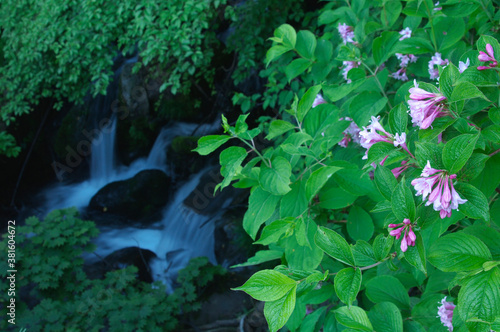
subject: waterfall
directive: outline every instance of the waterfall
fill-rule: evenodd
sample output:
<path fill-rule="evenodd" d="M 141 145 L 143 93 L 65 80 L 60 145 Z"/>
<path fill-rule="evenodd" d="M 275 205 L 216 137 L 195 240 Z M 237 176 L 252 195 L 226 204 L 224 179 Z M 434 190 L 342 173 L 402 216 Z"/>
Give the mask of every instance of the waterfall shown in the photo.
<path fill-rule="evenodd" d="M 92 150 L 90 170 L 90 181 L 102 184 L 109 183 L 113 174 L 115 166 L 115 145 L 116 129 L 117 119 L 115 115 L 107 125 L 98 132 L 98 137 L 92 141 Z"/>

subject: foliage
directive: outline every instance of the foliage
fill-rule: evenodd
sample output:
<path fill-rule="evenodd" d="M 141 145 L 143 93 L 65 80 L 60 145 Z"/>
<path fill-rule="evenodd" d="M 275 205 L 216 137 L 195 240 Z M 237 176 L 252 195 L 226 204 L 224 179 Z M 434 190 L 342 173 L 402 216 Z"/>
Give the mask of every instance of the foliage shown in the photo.
<path fill-rule="evenodd" d="M 356 1 L 328 2 L 318 16 L 321 32 L 297 30 L 285 23 L 276 29 L 266 56 L 270 78 L 276 78 L 277 86 L 290 85 L 281 104 L 283 110 L 257 128 L 249 129 L 244 114 L 232 125 L 222 118 L 225 134 L 202 137 L 198 142 L 197 152 L 205 156 L 230 141 L 235 143 L 220 153 L 221 173 L 225 179 L 215 189 L 222 189 L 234 181 L 233 187 L 250 188 L 249 204 L 242 225 L 255 243 L 270 247 L 260 251 L 243 266 L 281 260 L 273 270 L 260 270 L 238 289 L 265 303 L 264 312 L 272 332 L 284 327 L 291 331 L 404 331 L 446 331 L 451 323 L 455 331 L 496 331 L 500 325 L 500 229 L 498 192 L 500 183 L 499 78 L 498 5 L 490 1 L 446 2 L 436 7 L 431 0 L 389 1 Z M 442 312 L 451 309 L 453 320 Z"/>
<path fill-rule="evenodd" d="M 83 0 L 69 2 L 51 1 L 7 1 L 0 4 L 0 25 L 2 32 L 0 41 L 3 51 L 0 55 L 0 86 L 4 87 L 0 96 L 1 120 L 8 125 L 18 116 L 29 113 L 43 98 L 54 98 L 57 102 L 54 108 L 59 109 L 64 101 L 81 103 L 89 90 L 93 95 L 106 93 L 106 89 L 113 76 L 113 62 L 122 55 L 128 56 L 139 54 L 135 70 L 147 65 L 153 73 L 162 75 L 159 79 L 162 83 L 160 90 L 168 89 L 173 93 L 188 91 L 192 82 L 210 74 L 212 70 L 209 66 L 213 55 L 213 44 L 218 42 L 213 28 L 217 14 L 217 8 L 226 1 L 222 0 L 199 1 L 193 0 L 145 1 L 123 1 L 119 3 Z"/>
<path fill-rule="evenodd" d="M 16 249 L 16 269 L 23 272 L 16 275 L 16 294 L 21 295 L 16 297 L 16 324 L 31 330 L 70 331 L 99 331 L 103 329 L 111 331 L 176 331 L 179 315 L 198 310 L 200 306 L 199 299 L 203 287 L 216 276 L 226 272 L 221 268 L 212 266 L 206 257 L 200 257 L 192 260 L 188 266 L 179 272 L 178 287 L 172 295 L 167 295 L 164 285 L 158 282 L 153 284 L 139 282 L 136 278 L 137 269 L 134 265 L 107 273 L 104 279 L 89 280 L 83 270 L 83 262 L 82 253 L 94 251 L 95 247 L 89 240 L 99 233 L 93 222 L 80 220 L 76 209 L 54 210 L 41 223 L 36 217 L 28 218 L 25 226 L 17 226 L 15 235 Z M 8 269 L 7 262 L 2 262 L 1 289 L 8 289 L 6 274 Z M 0 243 L 0 249 L 6 253 L 9 238 L 6 233 Z M 8 292 L 2 292 L 2 303 L 9 303 Z M 6 318 L 1 324 L 3 330 L 7 330 Z M 19 302 L 22 298 L 29 299 L 29 303 Z M 4 317 L 9 317 L 3 312 Z"/>

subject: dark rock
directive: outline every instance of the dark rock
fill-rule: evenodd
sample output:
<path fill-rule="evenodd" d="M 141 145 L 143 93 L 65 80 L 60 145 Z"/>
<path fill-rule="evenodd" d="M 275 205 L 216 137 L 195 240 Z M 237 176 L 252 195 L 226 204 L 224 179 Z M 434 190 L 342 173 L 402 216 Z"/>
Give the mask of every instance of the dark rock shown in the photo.
<path fill-rule="evenodd" d="M 128 220 L 137 221 L 157 221 L 161 215 L 161 210 L 165 205 L 170 197 L 171 185 L 171 180 L 163 171 L 157 170 L 145 170 L 126 180 L 113 182 L 105 186 L 97 192 L 91 200 L 88 209 L 91 215 L 96 216 L 93 212 L 98 212 L 102 215 L 95 221 L 101 221 L 106 214 L 117 216 Z"/>
<path fill-rule="evenodd" d="M 151 275 L 151 271 L 149 265 L 149 261 L 157 256 L 155 253 L 149 250 L 136 247 L 128 247 L 115 251 L 106 257 L 101 261 L 90 265 L 86 265 L 84 269 L 90 279 L 103 279 L 106 273 L 115 270 L 124 268 L 131 265 L 138 267 L 138 279 L 145 282 L 151 283 L 153 280 Z"/>
<path fill-rule="evenodd" d="M 183 204 L 198 214 L 207 215 L 214 215 L 223 207 L 224 203 L 235 196 L 238 190 L 232 187 L 228 187 L 221 191 L 219 190 L 214 196 L 214 189 L 223 179 L 219 172 L 219 167 L 215 167 L 208 171 L 201 177 L 198 185 L 188 196 L 184 201 Z"/>
<path fill-rule="evenodd" d="M 136 117 L 147 116 L 149 113 L 150 106 L 148 97 L 148 93 L 144 85 L 145 85 L 144 78 L 141 72 L 133 73 L 133 68 L 136 63 L 128 63 L 123 66 L 119 79 L 120 99 L 127 108 L 129 114 L 132 118 Z"/>
<path fill-rule="evenodd" d="M 207 158 L 206 156 L 202 156 L 192 150 L 197 147 L 198 137 L 186 136 L 178 136 L 173 139 L 167 151 L 167 159 L 173 172 L 175 175 L 177 180 L 182 180 L 186 179 L 191 175 L 196 173 L 206 166 Z"/>

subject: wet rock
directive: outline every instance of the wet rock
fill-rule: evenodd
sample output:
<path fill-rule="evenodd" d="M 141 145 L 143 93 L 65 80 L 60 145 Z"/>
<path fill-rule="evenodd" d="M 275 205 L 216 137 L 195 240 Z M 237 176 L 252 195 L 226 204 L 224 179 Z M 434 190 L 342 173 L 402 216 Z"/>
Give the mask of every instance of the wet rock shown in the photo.
<path fill-rule="evenodd" d="M 215 215 L 224 205 L 224 204 L 237 195 L 238 189 L 231 187 L 227 187 L 222 191 L 218 190 L 214 196 L 214 190 L 217 184 L 219 184 L 223 179 L 219 172 L 220 167 L 215 167 L 208 171 L 201 177 L 198 185 L 188 196 L 184 201 L 183 204 L 198 214 L 209 215 Z"/>
<path fill-rule="evenodd" d="M 90 202 L 88 210 L 91 216 L 97 217 L 98 221 L 106 220 L 106 215 L 116 216 L 123 220 L 140 221 L 157 221 L 161 215 L 161 211 L 167 202 L 170 196 L 171 186 L 171 180 L 163 171 L 157 170 L 145 170 L 138 173 L 133 177 L 126 180 L 113 182 L 100 189 Z M 98 214 L 91 212 L 100 212 Z"/>
<path fill-rule="evenodd" d="M 138 279 L 145 282 L 151 283 L 153 280 L 151 275 L 151 271 L 149 265 L 149 261 L 157 256 L 155 253 L 149 250 L 136 247 L 128 247 L 115 251 L 99 262 L 83 267 L 90 279 L 103 279 L 106 273 L 114 270 L 121 269 L 131 265 L 138 267 Z"/>
<path fill-rule="evenodd" d="M 148 97 L 148 93 L 145 87 L 144 78 L 140 73 L 133 73 L 133 68 L 136 63 L 128 63 L 123 66 L 119 79 L 120 99 L 127 108 L 129 114 L 132 118 L 136 117 L 147 116 L 149 113 L 150 106 Z"/>
<path fill-rule="evenodd" d="M 198 137 L 188 136 L 178 136 L 173 139 L 167 151 L 167 159 L 172 170 L 176 177 L 176 180 L 183 180 L 188 178 L 189 176 L 198 172 L 206 165 L 207 157 L 199 155 L 198 153 L 191 151 L 197 147 Z"/>

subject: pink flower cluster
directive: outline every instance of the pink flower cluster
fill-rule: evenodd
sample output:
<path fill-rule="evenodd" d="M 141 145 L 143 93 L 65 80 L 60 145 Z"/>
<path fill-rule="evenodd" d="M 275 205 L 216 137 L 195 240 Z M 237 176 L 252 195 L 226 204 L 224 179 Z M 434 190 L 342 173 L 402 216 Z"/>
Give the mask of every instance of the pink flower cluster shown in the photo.
<path fill-rule="evenodd" d="M 363 127 L 363 131 L 359 132 L 360 140 L 360 145 L 366 149 L 365 155 L 362 159 L 368 159 L 368 151 L 372 145 L 378 142 L 387 142 L 392 144 L 396 147 L 401 146 L 409 153 L 406 143 L 406 133 L 402 133 L 401 135 L 397 134 L 394 136 L 386 131 L 382 126 L 379 121 L 380 117 L 376 117 L 372 116 L 370 125 L 367 127 Z"/>
<path fill-rule="evenodd" d="M 350 43 L 354 43 L 354 33 L 352 27 L 345 24 L 346 23 L 341 24 L 339 23 L 338 27 L 338 31 L 341 36 L 343 40 L 344 44 Z"/>
<path fill-rule="evenodd" d="M 492 46 L 490 45 L 492 44 L 488 44 L 487 43 L 486 48 L 487 53 L 486 53 L 482 51 L 478 52 L 480 53 L 478 57 L 479 61 L 484 62 L 492 62 L 487 66 L 478 66 L 477 69 L 479 70 L 483 70 L 492 68 L 496 67 L 498 63 L 497 62 L 494 55 L 494 51 Z"/>
<path fill-rule="evenodd" d="M 449 60 L 447 59 L 443 60 L 441 57 L 441 54 L 436 52 L 434 56 L 431 59 L 428 64 L 428 70 L 430 75 L 430 79 L 438 79 L 439 77 L 439 72 L 438 68 L 435 68 L 435 65 L 438 65 L 445 66 L 449 64 Z"/>
<path fill-rule="evenodd" d="M 350 121 L 352 121 L 351 122 L 348 128 L 343 132 L 344 136 L 344 138 L 337 144 L 342 147 L 347 148 L 348 144 L 352 141 L 355 143 L 360 144 L 360 136 L 359 138 L 360 129 L 352 119 L 346 116 L 345 120 Z M 340 120 L 344 120 L 342 117 Z"/>
<path fill-rule="evenodd" d="M 453 317 L 453 312 L 456 306 L 451 302 L 447 302 L 445 296 L 440 303 L 442 304 L 438 307 L 438 316 L 436 316 L 440 318 L 442 324 L 451 332 L 453 331 L 452 319 Z"/>
<path fill-rule="evenodd" d="M 343 61 L 343 65 L 345 66 L 342 72 L 342 74 L 347 83 L 351 83 L 353 81 L 347 77 L 348 73 L 351 69 L 356 68 L 361 64 L 361 62 L 351 61 Z"/>
<path fill-rule="evenodd" d="M 412 228 L 412 225 L 410 219 L 404 218 L 403 223 L 395 224 L 389 224 L 388 227 L 394 229 L 389 232 L 389 235 L 397 237 L 395 238 L 399 239 L 403 233 L 403 238 L 402 238 L 400 247 L 403 252 L 407 252 L 408 246 L 415 246 L 416 236 Z"/>
<path fill-rule="evenodd" d="M 398 71 L 391 74 L 391 77 L 403 81 L 408 81 L 408 78 L 406 74 L 406 68 L 410 62 L 413 63 L 417 61 L 418 57 L 412 54 L 406 55 L 400 53 L 396 53 L 396 57 L 401 61 L 400 63 L 400 67 L 401 67 Z"/>
<path fill-rule="evenodd" d="M 435 118 L 447 115 L 447 113 L 443 111 L 444 106 L 442 102 L 447 99 L 441 94 L 428 92 L 418 87 L 416 80 L 414 81 L 415 87 L 409 89 L 410 95 L 410 99 L 408 103 L 410 107 L 410 114 L 412 118 L 412 123 L 420 127 L 420 129 L 426 129 L 431 126 Z"/>
<path fill-rule="evenodd" d="M 416 196 L 422 195 L 423 201 L 429 196 L 425 205 L 428 206 L 432 204 L 435 211 L 439 211 L 442 219 L 446 217 L 451 217 L 451 210 L 458 210 L 458 205 L 467 202 L 467 200 L 461 198 L 454 188 L 452 180 L 456 178 L 456 174 L 450 175 L 444 170 L 433 169 L 428 161 L 421 174 L 422 177 L 414 179 L 411 183 L 417 192 Z"/>

